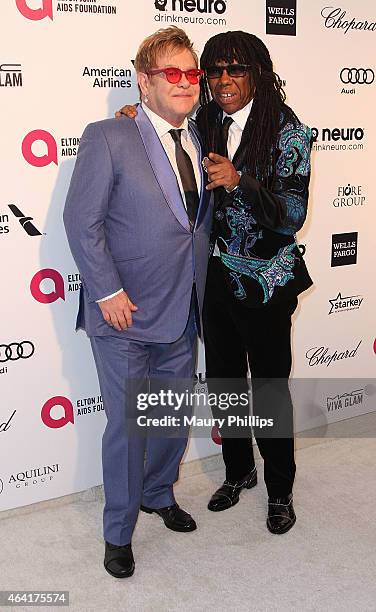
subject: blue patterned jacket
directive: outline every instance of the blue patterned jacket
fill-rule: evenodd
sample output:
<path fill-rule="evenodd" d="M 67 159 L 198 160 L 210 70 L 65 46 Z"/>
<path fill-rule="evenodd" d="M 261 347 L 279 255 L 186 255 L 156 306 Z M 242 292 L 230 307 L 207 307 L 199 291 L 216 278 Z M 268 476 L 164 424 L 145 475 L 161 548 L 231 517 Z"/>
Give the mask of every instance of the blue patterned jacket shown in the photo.
<path fill-rule="evenodd" d="M 310 128 L 298 122 L 293 123 L 288 121 L 281 114 L 281 125 L 277 145 L 276 178 L 272 191 L 266 188 L 255 178 L 248 173 L 242 161 L 246 144 L 242 140 L 233 160 L 235 168 L 242 171 L 239 187 L 234 193 L 228 195 L 222 187 L 216 205 L 211 243 L 211 254 L 216 241 L 219 248 L 221 260 L 227 284 L 237 299 L 245 305 L 255 307 L 277 302 L 297 295 L 313 284 L 294 235 L 303 225 L 307 214 L 308 192 L 310 173 L 310 155 L 312 140 Z M 200 114 L 196 120 L 200 128 Z"/>

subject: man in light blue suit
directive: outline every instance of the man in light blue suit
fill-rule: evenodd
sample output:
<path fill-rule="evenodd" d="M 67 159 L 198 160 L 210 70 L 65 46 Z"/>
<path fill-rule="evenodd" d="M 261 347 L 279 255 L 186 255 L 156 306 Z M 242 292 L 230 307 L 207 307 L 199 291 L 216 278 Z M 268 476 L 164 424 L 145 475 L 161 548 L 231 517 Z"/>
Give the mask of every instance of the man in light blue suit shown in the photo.
<path fill-rule="evenodd" d="M 134 567 L 131 540 L 139 510 L 159 514 L 168 528 L 178 531 L 193 531 L 197 524 L 175 501 L 173 487 L 186 445 L 186 437 L 143 437 L 129 434 L 129 415 L 135 407 L 126 404 L 130 380 L 192 379 L 194 374 L 197 332 L 200 328 L 200 317 L 205 285 L 212 206 L 201 165 L 201 150 L 197 132 L 187 119 L 198 99 L 201 73 L 191 42 L 182 30 L 172 27 L 157 31 L 140 45 L 135 62 L 142 102 L 136 121 L 123 117 L 121 122 L 111 119 L 91 124 L 84 131 L 65 206 L 64 219 L 68 240 L 82 278 L 82 285 L 77 326 L 85 329 L 91 341 L 107 418 L 102 446 L 105 499 L 104 520 L 105 568 L 113 576 L 121 578 L 133 575 Z"/>

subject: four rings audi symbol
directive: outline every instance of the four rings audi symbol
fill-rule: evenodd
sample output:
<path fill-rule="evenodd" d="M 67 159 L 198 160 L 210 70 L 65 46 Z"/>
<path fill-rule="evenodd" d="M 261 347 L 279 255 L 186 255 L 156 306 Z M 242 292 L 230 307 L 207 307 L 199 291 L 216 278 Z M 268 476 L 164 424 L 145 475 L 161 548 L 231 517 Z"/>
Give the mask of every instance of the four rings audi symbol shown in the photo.
<path fill-rule="evenodd" d="M 0 344 L 0 363 L 4 363 L 8 361 L 15 361 L 19 359 L 27 359 L 31 357 L 35 352 L 35 348 L 32 342 L 26 340 L 19 343 L 13 342 L 8 345 L 4 344 Z"/>
<path fill-rule="evenodd" d="M 371 68 L 366 69 L 360 68 L 343 68 L 340 73 L 340 77 L 341 81 L 345 84 L 369 84 L 373 83 L 375 76 L 374 72 Z"/>

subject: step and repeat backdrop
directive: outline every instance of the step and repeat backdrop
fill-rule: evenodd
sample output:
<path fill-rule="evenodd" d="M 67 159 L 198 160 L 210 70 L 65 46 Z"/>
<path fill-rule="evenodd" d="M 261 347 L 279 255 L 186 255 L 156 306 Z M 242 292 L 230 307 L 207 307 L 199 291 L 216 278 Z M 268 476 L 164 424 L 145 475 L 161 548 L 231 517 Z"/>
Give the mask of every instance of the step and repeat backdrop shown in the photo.
<path fill-rule="evenodd" d="M 62 211 L 81 135 L 87 123 L 111 116 L 124 104 L 139 101 L 133 61 L 140 41 L 158 28 L 173 24 L 185 28 L 200 52 L 208 37 L 225 30 L 247 30 L 261 37 L 271 51 L 276 71 L 284 82 L 288 102 L 302 120 L 313 128 L 312 180 L 308 219 L 297 238 L 316 285 L 302 296 L 294 320 L 293 340 L 296 426 L 300 430 L 374 411 L 375 397 L 372 382 L 376 367 L 375 276 L 375 135 L 375 70 L 376 10 L 373 0 L 139 0 L 2 0 L 0 10 L 1 33 L 0 52 L 1 145 L 0 244 L 1 253 L 0 408 L 0 509 L 8 509 L 82 490 L 102 483 L 100 446 L 105 417 L 89 342 L 84 332 L 74 332 L 80 277 L 69 250 L 62 222 Z M 192 436 L 185 461 L 220 452 L 217 436 L 203 438 Z M 201 381 L 205 375 L 202 346 L 197 367 Z"/>

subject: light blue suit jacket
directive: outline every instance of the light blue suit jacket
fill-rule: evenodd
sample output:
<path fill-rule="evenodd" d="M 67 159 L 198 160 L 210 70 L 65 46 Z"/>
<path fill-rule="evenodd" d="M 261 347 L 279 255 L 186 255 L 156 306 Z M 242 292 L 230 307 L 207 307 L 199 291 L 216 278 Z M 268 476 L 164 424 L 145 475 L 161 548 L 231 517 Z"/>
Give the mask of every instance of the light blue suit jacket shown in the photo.
<path fill-rule="evenodd" d="M 201 165 L 201 146 L 194 126 L 189 122 L 190 135 L 199 153 L 201 180 L 199 208 L 194 231 L 190 232 L 188 219 L 175 174 L 162 145 L 150 121 L 140 107 L 136 119 L 109 119 L 88 125 L 82 137 L 64 211 L 64 222 L 71 250 L 81 275 L 82 285 L 77 326 L 85 329 L 89 336 L 114 335 L 147 342 L 173 342 L 183 334 L 188 318 L 193 283 L 195 280 L 200 308 L 203 302 L 212 214 L 212 199 L 205 189 L 206 177 Z M 104 321 L 96 300 L 116 292 L 122 286 L 138 309 L 133 315 L 133 326 L 125 332 L 117 332 Z"/>

